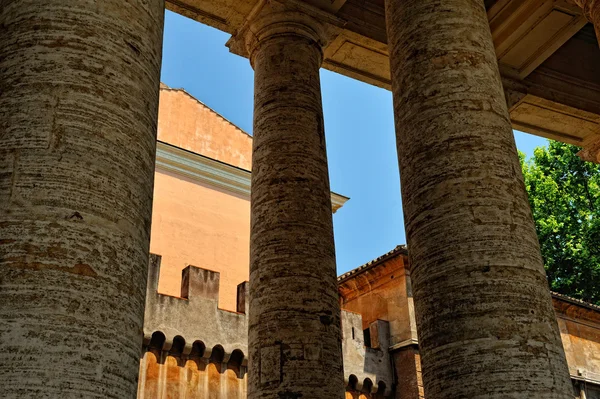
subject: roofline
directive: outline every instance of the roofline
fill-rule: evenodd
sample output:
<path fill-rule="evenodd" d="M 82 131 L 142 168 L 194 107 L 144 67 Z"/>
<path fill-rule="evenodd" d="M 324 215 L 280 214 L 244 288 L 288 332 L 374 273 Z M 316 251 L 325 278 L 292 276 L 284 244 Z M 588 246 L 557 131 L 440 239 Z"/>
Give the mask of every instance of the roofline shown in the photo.
<path fill-rule="evenodd" d="M 600 306 L 578 299 L 562 294 L 552 291 L 551 292 L 552 298 L 555 299 L 561 300 L 575 305 L 587 308 L 596 312 L 600 312 Z"/>
<path fill-rule="evenodd" d="M 408 255 L 408 251 L 406 245 L 399 245 L 390 251 L 366 263 L 339 276 L 337 280 L 339 285 L 360 274 L 369 270 L 399 254 Z M 574 305 L 586 308 L 596 312 L 600 312 L 600 306 L 562 294 L 552 291 L 551 292 L 552 298 L 573 304 Z"/>
<path fill-rule="evenodd" d="M 197 181 L 209 184 L 243 196 L 249 197 L 251 188 L 251 171 L 223 162 L 189 150 L 181 148 L 163 141 L 157 140 L 156 164 L 155 168 L 160 171 L 167 171 Z M 336 213 L 349 199 L 349 198 L 330 191 L 332 208 L 332 213 Z"/>
<path fill-rule="evenodd" d="M 378 265 L 391 258 L 400 254 L 404 255 L 408 255 L 408 251 L 405 245 L 399 245 L 390 251 L 374 259 L 369 262 L 341 275 L 338 278 L 338 285 L 343 283 L 355 276 L 373 268 Z"/>
<path fill-rule="evenodd" d="M 215 114 L 226 122 L 233 126 L 233 127 L 249 137 L 252 138 L 253 136 L 235 124 L 218 112 L 209 106 L 198 99 L 190 93 L 183 88 L 173 88 L 161 82 L 160 85 L 160 90 L 174 91 L 181 92 L 185 94 Z"/>

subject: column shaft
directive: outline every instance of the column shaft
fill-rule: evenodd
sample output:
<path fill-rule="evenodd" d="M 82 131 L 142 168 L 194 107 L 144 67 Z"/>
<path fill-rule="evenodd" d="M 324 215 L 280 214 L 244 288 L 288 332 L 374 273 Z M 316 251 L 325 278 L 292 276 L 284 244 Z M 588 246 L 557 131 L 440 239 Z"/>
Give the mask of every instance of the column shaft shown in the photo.
<path fill-rule="evenodd" d="M 433 398 L 571 398 L 572 389 L 518 159 L 483 0 L 386 0 L 386 10 L 401 184 L 424 382 L 425 396 Z"/>
<path fill-rule="evenodd" d="M 321 50 L 315 40 L 301 33 L 287 30 L 286 23 L 269 25 L 276 33 L 260 40 L 251 57 L 255 72 L 255 95 L 251 213 L 249 362 L 249 398 L 291 399 L 296 398 L 344 398 L 341 356 L 340 313 L 338 301 L 330 192 L 320 90 L 319 71 L 322 60 Z"/>
<path fill-rule="evenodd" d="M 0 394 L 3 398 L 92 398 L 135 398 L 141 349 L 146 275 L 148 260 L 164 6 L 164 0 L 101 0 L 18 0 L 1 2 L 0 9 L 0 215 Z"/>

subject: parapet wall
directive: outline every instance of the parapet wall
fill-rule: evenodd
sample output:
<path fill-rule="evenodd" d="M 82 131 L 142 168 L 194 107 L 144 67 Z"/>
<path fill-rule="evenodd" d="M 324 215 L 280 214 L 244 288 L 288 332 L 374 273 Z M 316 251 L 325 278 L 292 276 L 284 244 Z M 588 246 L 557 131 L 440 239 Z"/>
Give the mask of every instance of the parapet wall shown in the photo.
<path fill-rule="evenodd" d="M 344 374 L 348 392 L 362 392 L 375 395 L 375 397 L 387 397 L 392 394 L 394 382 L 392 362 L 389 351 L 390 343 L 389 323 L 378 319 L 369 326 L 370 345 L 366 347 L 361 314 L 342 310 L 341 318 L 343 338 L 342 342 Z"/>
<path fill-rule="evenodd" d="M 218 307 L 220 273 L 192 266 L 183 269 L 180 296 L 176 297 L 158 293 L 161 257 L 151 254 L 149 268 L 144 326 L 144 354 L 141 360 L 138 398 L 164 399 L 175 396 L 187 399 L 204 398 L 229 399 L 246 397 L 246 376 L 248 345 L 247 339 L 248 282 L 238 284 L 237 297 L 237 312 L 226 311 Z M 373 398 L 390 397 L 394 386 L 393 367 L 388 349 L 390 345 L 389 322 L 378 320 L 369 326 L 370 346 L 365 346 L 361 315 L 343 310 L 341 315 L 343 339 L 344 372 L 348 397 Z"/>
<path fill-rule="evenodd" d="M 158 293 L 161 257 L 153 254 L 150 258 L 144 326 L 144 346 L 151 346 L 153 334 L 159 332 L 164 335 L 164 339 L 155 338 L 155 342 L 164 341 L 160 350 L 170 351 L 174 343 L 182 346 L 181 351 L 182 355 L 189 355 L 195 347 L 203 347 L 203 358 L 210 358 L 212 349 L 220 346 L 224 353 L 223 361 L 227 362 L 232 353 L 237 350 L 247 355 L 247 307 L 248 283 L 244 282 L 238 285 L 237 300 L 237 312 L 226 311 L 218 308 L 220 273 L 193 266 L 186 267 L 182 272 L 181 296 L 175 297 Z"/>

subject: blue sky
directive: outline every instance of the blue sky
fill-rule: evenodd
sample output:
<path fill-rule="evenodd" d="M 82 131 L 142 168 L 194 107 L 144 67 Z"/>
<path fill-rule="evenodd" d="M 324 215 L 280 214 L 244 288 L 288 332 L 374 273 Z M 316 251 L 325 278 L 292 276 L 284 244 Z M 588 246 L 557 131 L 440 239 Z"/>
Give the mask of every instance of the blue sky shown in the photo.
<path fill-rule="evenodd" d="M 322 69 L 321 79 L 325 125 L 331 185 L 332 190 L 352 199 L 334 215 L 334 228 L 337 256 L 338 274 L 348 271 L 406 242 L 404 230 L 393 122 L 392 93 Z M 247 59 L 229 53 L 225 45 L 229 35 L 171 12 L 166 13 L 162 73 L 161 80 L 170 87 L 182 88 L 247 132 L 252 134 L 253 92 L 253 72 Z M 547 144 L 545 139 L 515 132 L 517 147 L 529 156 L 533 155 L 533 148 Z"/>

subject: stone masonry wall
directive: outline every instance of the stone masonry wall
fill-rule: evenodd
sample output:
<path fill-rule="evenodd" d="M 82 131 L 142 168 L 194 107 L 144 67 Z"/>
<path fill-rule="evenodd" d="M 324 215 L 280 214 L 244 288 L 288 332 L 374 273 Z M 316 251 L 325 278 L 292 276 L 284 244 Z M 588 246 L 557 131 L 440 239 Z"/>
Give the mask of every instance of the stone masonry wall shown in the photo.
<path fill-rule="evenodd" d="M 241 283 L 238 288 L 237 313 L 224 310 L 218 308 L 219 286 L 219 273 L 189 265 L 182 272 L 181 293 L 179 297 L 160 294 L 157 290 L 160 271 L 161 256 L 151 255 L 150 259 L 144 328 L 143 356 L 140 363 L 140 373 L 138 387 L 138 398 L 155 399 L 177 398 L 182 399 L 208 398 L 215 399 L 241 399 L 246 397 L 247 347 L 247 283 Z"/>

